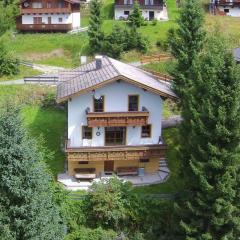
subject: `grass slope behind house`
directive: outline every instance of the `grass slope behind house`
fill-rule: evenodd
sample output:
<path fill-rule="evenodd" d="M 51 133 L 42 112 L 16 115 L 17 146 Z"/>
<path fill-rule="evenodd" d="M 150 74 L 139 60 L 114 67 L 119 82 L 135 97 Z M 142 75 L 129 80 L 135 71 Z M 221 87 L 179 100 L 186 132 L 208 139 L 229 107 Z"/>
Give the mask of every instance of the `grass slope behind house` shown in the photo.
<path fill-rule="evenodd" d="M 45 159 L 47 164 L 49 168 L 53 174 L 55 176 L 64 170 L 64 165 L 65 155 L 61 148 L 64 143 L 64 138 L 65 128 L 67 124 L 66 112 L 62 110 L 57 109 L 54 107 L 42 107 L 44 106 L 49 94 L 53 96 L 55 93 L 55 88 L 45 86 L 27 85 L 17 85 L 1 86 L 0 84 L 0 97 L 2 105 L 6 102 L 14 103 L 22 108 L 21 112 L 24 122 L 24 124 L 29 132 L 30 136 L 37 139 L 38 144 L 42 144 L 43 147 L 49 152 L 53 153 L 52 159 Z"/>
<path fill-rule="evenodd" d="M 20 66 L 20 70 L 19 74 L 15 75 L 9 75 L 5 76 L 5 75 L 0 77 L 0 82 L 2 81 L 6 81 L 13 80 L 22 79 L 27 76 L 34 76 L 42 74 L 43 73 L 39 71 L 31 68 L 29 67 L 24 66 Z"/>
<path fill-rule="evenodd" d="M 59 173 L 63 172 L 64 168 L 65 155 L 62 150 L 61 145 L 63 148 L 64 139 L 64 135 L 66 123 L 66 114 L 62 110 L 58 110 L 55 108 L 42 108 L 39 106 L 27 106 L 23 108 L 22 113 L 26 126 L 30 133 L 32 137 L 38 138 L 42 136 L 44 141 L 43 144 L 45 148 L 49 151 L 53 153 L 53 157 L 46 160 L 47 164 L 55 177 Z"/>

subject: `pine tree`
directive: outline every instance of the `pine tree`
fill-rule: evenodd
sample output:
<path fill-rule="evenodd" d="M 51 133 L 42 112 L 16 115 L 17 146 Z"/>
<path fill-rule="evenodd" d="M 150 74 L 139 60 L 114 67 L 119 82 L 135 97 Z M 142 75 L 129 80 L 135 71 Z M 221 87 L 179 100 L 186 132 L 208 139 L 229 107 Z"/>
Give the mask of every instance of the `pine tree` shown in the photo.
<path fill-rule="evenodd" d="M 21 124 L 22 119 L 20 117 L 17 109 L 8 105 L 1 111 L 0 118 L 0 206 L 0 236 L 3 237 L 9 236 L 8 239 L 23 240 L 50 240 L 63 239 L 64 233 L 64 226 L 61 219 L 59 211 L 54 202 L 52 186 L 50 182 L 50 177 L 47 173 L 42 160 L 42 156 L 37 150 L 35 142 L 27 137 L 26 131 Z"/>
<path fill-rule="evenodd" d="M 239 149 L 240 137 L 240 72 L 235 63 L 232 54 L 228 50 L 222 39 L 218 36 L 209 39 L 206 49 L 197 61 L 193 65 L 191 73 L 194 79 L 194 83 L 189 93 L 189 108 L 188 110 L 191 120 L 190 126 L 185 126 L 185 132 L 188 131 L 188 136 L 183 144 L 190 157 L 183 160 L 191 166 L 186 173 L 188 177 L 187 185 L 189 193 L 185 203 L 182 205 L 184 214 L 181 224 L 184 230 L 186 239 L 193 239 L 206 240 L 210 239 L 217 240 L 221 239 L 236 240 L 240 235 L 240 214 L 238 194 L 239 184 L 238 179 L 240 159 L 240 149 Z"/>
<path fill-rule="evenodd" d="M 172 74 L 174 78 L 174 82 L 175 90 L 178 95 L 183 101 L 182 103 L 184 104 L 184 95 L 187 95 L 188 89 L 191 85 L 191 81 L 187 81 L 191 78 L 191 72 L 189 72 L 195 58 L 197 58 L 203 46 L 205 35 L 203 28 L 203 12 L 200 6 L 199 1 L 193 0 L 186 0 L 186 1 L 181 11 L 178 21 L 179 28 L 177 30 L 171 29 L 169 32 L 168 40 L 172 55 L 177 59 L 177 64 L 175 70 Z"/>
<path fill-rule="evenodd" d="M 104 37 L 103 33 L 101 29 L 102 22 L 101 17 L 101 9 L 102 5 L 100 0 L 91 0 L 90 5 L 90 11 L 89 26 L 88 30 L 89 42 L 89 46 L 91 53 L 98 53 L 102 51 L 102 42 Z"/>
<path fill-rule="evenodd" d="M 141 12 L 139 3 L 137 2 L 139 1 L 135 1 L 134 3 L 133 10 L 129 16 L 129 24 L 131 27 L 138 28 L 143 24 L 144 20 L 144 19 Z"/>

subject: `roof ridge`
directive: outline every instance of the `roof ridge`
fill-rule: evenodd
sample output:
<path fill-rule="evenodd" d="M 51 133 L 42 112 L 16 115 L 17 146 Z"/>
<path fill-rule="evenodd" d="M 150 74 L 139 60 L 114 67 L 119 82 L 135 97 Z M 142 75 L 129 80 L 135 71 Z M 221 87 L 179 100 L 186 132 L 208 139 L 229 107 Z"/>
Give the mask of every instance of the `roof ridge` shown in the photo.
<path fill-rule="evenodd" d="M 110 59 L 113 59 L 111 58 L 107 56 L 105 56 L 109 63 L 114 69 L 118 74 L 118 75 L 122 75 L 119 71 L 114 65 Z M 113 60 L 117 61 L 119 60 L 115 60 L 115 59 Z M 121 61 L 119 61 L 119 62 L 120 62 Z"/>

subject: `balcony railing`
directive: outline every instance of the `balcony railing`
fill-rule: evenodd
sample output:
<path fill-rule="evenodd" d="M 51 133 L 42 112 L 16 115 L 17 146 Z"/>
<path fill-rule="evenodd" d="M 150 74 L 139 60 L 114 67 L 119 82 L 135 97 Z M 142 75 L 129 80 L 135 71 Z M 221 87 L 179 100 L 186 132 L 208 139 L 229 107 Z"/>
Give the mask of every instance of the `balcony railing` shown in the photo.
<path fill-rule="evenodd" d="M 146 159 L 154 157 L 159 158 L 164 157 L 167 149 L 167 145 L 165 143 L 149 145 L 126 146 L 114 146 L 92 147 L 70 147 L 70 140 L 66 141 L 66 146 L 65 151 L 67 152 L 69 161 L 95 161 L 118 160 L 135 160 Z"/>
<path fill-rule="evenodd" d="M 22 31 L 70 31 L 72 28 L 72 24 L 39 24 L 23 24 L 17 23 L 17 30 Z"/>
<path fill-rule="evenodd" d="M 159 10 L 163 9 L 163 4 L 159 3 L 155 3 L 157 4 L 140 4 L 140 8 L 143 9 L 161 9 Z M 115 6 L 115 8 L 133 8 L 133 4 L 128 4 L 116 3 Z"/>
<path fill-rule="evenodd" d="M 89 112 L 88 109 L 86 110 L 87 122 L 89 127 L 104 127 L 125 126 L 140 126 L 147 125 L 148 123 L 149 113 L 144 107 L 143 111 L 123 112 Z"/>
<path fill-rule="evenodd" d="M 215 2 L 218 6 L 218 4 L 221 5 L 239 5 L 240 4 L 240 0 L 231 0 L 233 1 L 229 0 L 216 0 Z"/>
<path fill-rule="evenodd" d="M 71 13 L 72 11 L 70 7 L 64 7 L 60 8 L 58 7 L 52 8 L 54 7 L 50 8 L 45 7 L 47 8 L 21 8 L 20 11 L 21 14 L 31 14 L 36 13 L 34 14 L 39 13 Z"/>

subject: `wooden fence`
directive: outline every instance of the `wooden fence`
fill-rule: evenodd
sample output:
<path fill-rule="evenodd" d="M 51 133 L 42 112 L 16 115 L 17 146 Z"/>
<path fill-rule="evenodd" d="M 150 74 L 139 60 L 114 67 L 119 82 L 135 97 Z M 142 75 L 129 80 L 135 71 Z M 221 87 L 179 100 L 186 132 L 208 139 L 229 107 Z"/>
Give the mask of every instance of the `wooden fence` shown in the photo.
<path fill-rule="evenodd" d="M 140 58 L 141 65 L 142 64 L 150 63 L 154 62 L 157 62 L 171 60 L 174 58 L 171 55 L 167 54 L 157 54 L 159 55 L 154 55 L 144 56 Z"/>
<path fill-rule="evenodd" d="M 152 70 L 147 69 L 143 69 L 146 71 L 152 74 L 158 78 L 160 80 L 166 81 L 167 82 L 171 82 L 173 79 L 173 77 L 167 74 L 157 72 Z"/>

